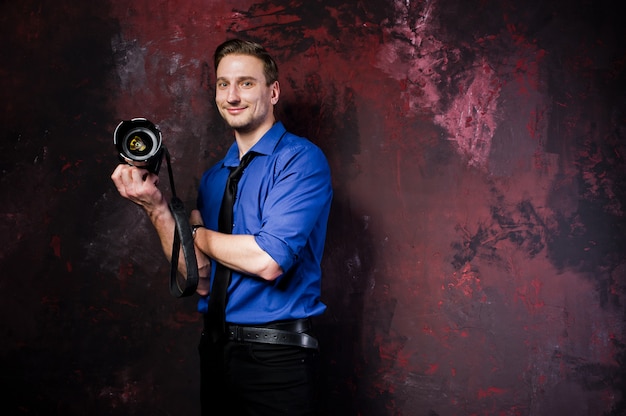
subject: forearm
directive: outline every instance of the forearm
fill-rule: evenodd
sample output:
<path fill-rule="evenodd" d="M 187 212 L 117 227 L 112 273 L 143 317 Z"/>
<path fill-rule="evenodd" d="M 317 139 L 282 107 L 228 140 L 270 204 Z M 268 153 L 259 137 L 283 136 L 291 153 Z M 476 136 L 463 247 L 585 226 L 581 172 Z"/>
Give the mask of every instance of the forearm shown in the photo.
<path fill-rule="evenodd" d="M 199 228 L 196 234 L 195 242 L 197 247 L 209 257 L 234 270 L 245 274 L 257 276 L 266 280 L 273 280 L 280 276 L 283 272 L 279 265 L 273 260 L 271 256 L 259 247 L 253 235 L 234 235 L 221 233 L 203 228 Z"/>
<path fill-rule="evenodd" d="M 175 222 L 174 217 L 163 195 L 158 188 L 159 179 L 158 175 L 150 173 L 143 169 L 124 164 L 120 164 L 110 176 L 121 196 L 128 199 L 144 209 L 158 234 L 163 251 L 167 258 L 171 263 L 175 228 Z M 196 249 L 196 257 L 198 265 L 200 279 L 197 292 L 202 295 L 208 293 L 209 259 L 203 253 Z M 187 277 L 186 263 L 182 250 L 179 254 L 177 268 L 183 276 Z"/>
<path fill-rule="evenodd" d="M 172 261 L 174 237 L 176 224 L 172 213 L 167 203 L 163 201 L 150 209 L 145 210 L 152 223 L 159 237 L 163 251 L 168 261 Z M 204 295 L 208 293 L 210 266 L 210 261 L 208 257 L 196 247 L 194 246 L 200 280 L 198 284 L 198 293 Z M 187 272 L 186 261 L 181 247 L 179 250 L 177 270 L 186 278 Z"/>
<path fill-rule="evenodd" d="M 175 225 L 175 221 L 172 213 L 164 199 L 161 202 L 148 208 L 144 207 L 145 211 L 153 225 L 159 237 L 162 249 L 168 261 L 172 261 L 172 252 L 174 239 Z M 178 257 L 178 263 L 177 267 L 179 271 L 183 276 L 187 276 L 186 266 L 183 255 L 181 250 Z"/>

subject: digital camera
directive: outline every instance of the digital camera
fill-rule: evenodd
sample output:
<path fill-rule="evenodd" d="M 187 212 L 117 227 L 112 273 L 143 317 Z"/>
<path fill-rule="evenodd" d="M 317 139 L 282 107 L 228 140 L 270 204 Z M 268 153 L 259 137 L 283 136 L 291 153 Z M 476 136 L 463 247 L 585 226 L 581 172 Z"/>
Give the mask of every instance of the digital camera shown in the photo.
<path fill-rule="evenodd" d="M 144 118 L 132 118 L 134 119 L 121 121 L 114 132 L 114 143 L 121 159 L 128 164 L 134 166 L 144 168 L 153 173 L 158 174 L 163 157 L 162 136 L 161 132 L 155 124 Z"/>

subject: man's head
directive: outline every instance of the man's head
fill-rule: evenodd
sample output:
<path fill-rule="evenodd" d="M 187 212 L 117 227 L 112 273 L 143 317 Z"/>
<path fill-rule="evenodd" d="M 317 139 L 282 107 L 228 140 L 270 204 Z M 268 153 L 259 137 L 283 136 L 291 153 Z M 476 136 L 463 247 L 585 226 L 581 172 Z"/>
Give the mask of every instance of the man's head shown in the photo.
<path fill-rule="evenodd" d="M 278 102 L 280 94 L 280 87 L 277 79 L 278 71 L 275 63 L 264 48 L 255 43 L 239 40 L 230 40 L 219 46 L 215 52 L 216 94 L 215 99 L 218 110 L 228 125 L 234 129 L 236 136 L 241 146 L 245 140 L 251 146 L 267 131 L 271 128 L 275 121 L 274 112 L 274 105 Z"/>
<path fill-rule="evenodd" d="M 214 55 L 214 66 L 216 71 L 221 61 L 225 56 L 233 54 L 243 55 L 247 55 L 255 57 L 262 61 L 263 65 L 263 71 L 265 75 L 267 86 L 278 80 L 278 68 L 276 63 L 267 51 L 259 44 L 254 42 L 237 39 L 232 39 L 225 42 L 218 46 Z"/>

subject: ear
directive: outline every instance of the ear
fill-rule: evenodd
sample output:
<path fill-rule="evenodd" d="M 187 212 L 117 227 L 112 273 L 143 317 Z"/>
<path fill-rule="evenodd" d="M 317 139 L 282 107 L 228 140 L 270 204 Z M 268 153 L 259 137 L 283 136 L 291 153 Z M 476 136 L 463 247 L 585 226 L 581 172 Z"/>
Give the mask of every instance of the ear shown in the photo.
<path fill-rule="evenodd" d="M 271 94 L 271 101 L 272 105 L 276 105 L 278 103 L 280 95 L 280 86 L 278 81 L 275 81 L 272 86 L 271 89 L 272 89 Z"/>

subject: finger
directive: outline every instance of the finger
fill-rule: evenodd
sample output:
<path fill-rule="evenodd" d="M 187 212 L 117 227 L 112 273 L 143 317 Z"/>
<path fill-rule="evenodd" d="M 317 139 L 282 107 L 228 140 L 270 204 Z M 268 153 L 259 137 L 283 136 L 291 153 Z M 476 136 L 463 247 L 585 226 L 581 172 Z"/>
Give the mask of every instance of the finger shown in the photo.
<path fill-rule="evenodd" d="M 148 172 L 146 170 L 135 167 L 131 167 L 131 169 L 129 169 L 129 174 L 128 179 L 137 184 L 140 184 L 146 180 L 144 179 L 148 176 Z"/>
<path fill-rule="evenodd" d="M 126 169 L 124 165 L 120 164 L 116 168 L 111 175 L 111 178 L 114 183 L 117 190 L 123 197 L 127 197 L 125 182 L 123 177 Z"/>
<path fill-rule="evenodd" d="M 203 221 L 199 210 L 195 209 L 197 210 L 192 210 L 190 216 L 190 223 L 192 224 L 196 224 L 203 225 Z"/>
<path fill-rule="evenodd" d="M 111 175 L 111 178 L 118 177 L 121 170 L 119 163 L 114 170 Z"/>
<path fill-rule="evenodd" d="M 126 192 L 126 189 L 120 182 L 114 181 L 115 186 L 118 192 L 122 197 L 127 198 L 128 198 L 128 196 Z"/>
<path fill-rule="evenodd" d="M 120 180 L 121 176 L 124 171 L 126 165 L 120 164 L 118 164 L 114 171 L 113 171 L 111 175 L 111 179 L 115 182 Z"/>
<path fill-rule="evenodd" d="M 144 175 L 144 181 L 152 183 L 155 187 L 158 186 L 159 182 L 159 176 L 153 173 L 148 172 L 148 173 Z"/>

